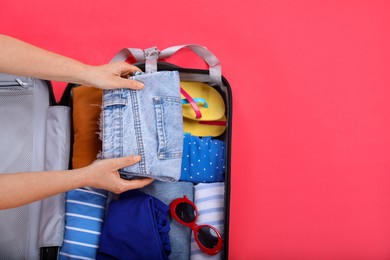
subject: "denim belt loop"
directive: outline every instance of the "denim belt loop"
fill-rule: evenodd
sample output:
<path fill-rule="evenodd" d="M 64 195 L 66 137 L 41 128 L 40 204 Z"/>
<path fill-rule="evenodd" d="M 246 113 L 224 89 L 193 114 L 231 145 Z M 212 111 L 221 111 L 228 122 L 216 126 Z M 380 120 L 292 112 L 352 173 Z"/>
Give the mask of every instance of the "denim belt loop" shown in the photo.
<path fill-rule="evenodd" d="M 144 50 L 145 60 L 145 72 L 148 73 L 152 73 L 157 72 L 157 63 L 160 53 L 160 51 L 156 48 L 158 47 L 152 47 Z"/>

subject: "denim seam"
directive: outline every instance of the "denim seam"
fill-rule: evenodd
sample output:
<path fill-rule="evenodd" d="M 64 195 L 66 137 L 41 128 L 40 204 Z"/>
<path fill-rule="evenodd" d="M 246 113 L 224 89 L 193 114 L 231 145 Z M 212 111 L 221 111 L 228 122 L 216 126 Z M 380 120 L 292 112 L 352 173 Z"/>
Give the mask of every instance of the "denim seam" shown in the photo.
<path fill-rule="evenodd" d="M 164 111 L 164 101 L 165 100 L 161 99 L 161 128 L 163 141 L 164 145 L 162 153 L 164 153 L 161 155 L 165 158 L 166 158 L 167 148 L 167 143 L 165 124 L 164 120 L 165 116 Z"/>
<path fill-rule="evenodd" d="M 159 160 L 164 158 L 165 148 L 165 135 L 163 125 L 163 112 L 162 101 L 160 97 L 154 97 L 153 100 L 154 100 L 156 119 L 156 123 L 158 142 L 158 156 Z"/>
<path fill-rule="evenodd" d="M 123 107 L 121 107 L 123 106 L 119 107 L 119 118 L 121 119 L 120 122 L 120 127 L 119 131 L 120 135 L 119 138 L 119 145 L 120 143 L 119 151 L 122 158 L 123 154 L 123 132 L 122 130 L 124 126 L 123 113 Z"/>
<path fill-rule="evenodd" d="M 134 90 L 130 90 L 130 96 L 132 101 L 132 105 L 134 116 L 134 125 L 136 137 L 138 148 L 139 154 L 142 158 L 140 162 L 139 161 L 140 173 L 143 174 L 148 174 L 146 173 L 146 169 L 145 160 L 146 162 L 144 147 L 142 137 L 141 125 L 139 112 L 138 101 L 137 92 Z"/>
<path fill-rule="evenodd" d="M 104 128 L 105 123 L 104 106 L 101 107 L 100 119 L 99 126 L 100 130 L 99 137 L 101 141 L 102 145 L 101 149 L 102 149 L 100 153 L 99 153 L 103 159 L 104 158 L 104 154 L 107 149 L 104 147 L 106 147 L 106 143 L 104 142 L 106 131 L 105 126 Z M 99 155 L 98 156 L 99 158 Z"/>

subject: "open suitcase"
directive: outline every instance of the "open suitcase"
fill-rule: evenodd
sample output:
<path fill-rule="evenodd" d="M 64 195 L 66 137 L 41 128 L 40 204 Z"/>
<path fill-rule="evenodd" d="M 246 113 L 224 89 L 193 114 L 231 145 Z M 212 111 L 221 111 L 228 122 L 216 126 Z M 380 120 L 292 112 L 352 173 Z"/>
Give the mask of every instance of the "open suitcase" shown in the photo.
<path fill-rule="evenodd" d="M 2 137 L 0 141 L 0 173 L 58 170 L 65 170 L 73 167 L 72 158 L 74 154 L 73 150 L 75 139 L 73 101 L 75 90 L 86 87 L 69 84 L 60 101 L 56 103 L 50 82 L 37 79 L 10 75 L 0 74 L 0 132 Z M 123 49 L 111 61 L 127 60 L 140 68 L 147 73 L 152 73 L 158 71 L 178 71 L 182 82 L 200 82 L 212 87 L 223 98 L 226 123 L 226 128 L 213 139 L 224 143 L 224 179 L 223 183 L 224 193 L 222 200 L 223 206 L 223 220 L 222 224 L 223 248 L 216 259 L 228 259 L 229 233 L 230 175 L 230 158 L 232 130 L 232 93 L 228 82 L 221 74 L 221 69 L 218 59 L 207 49 L 198 45 L 184 45 L 168 48 L 160 52 L 155 48 L 143 50 L 139 49 Z M 61 251 L 68 241 L 66 225 L 68 208 L 66 204 L 67 193 L 58 195 L 24 206 L 12 209 L 0 211 L 0 259 L 72 259 L 71 255 Z M 183 48 L 189 49 L 202 58 L 209 66 L 209 70 L 183 68 L 164 61 Z M 202 103 L 204 100 L 195 100 Z"/>

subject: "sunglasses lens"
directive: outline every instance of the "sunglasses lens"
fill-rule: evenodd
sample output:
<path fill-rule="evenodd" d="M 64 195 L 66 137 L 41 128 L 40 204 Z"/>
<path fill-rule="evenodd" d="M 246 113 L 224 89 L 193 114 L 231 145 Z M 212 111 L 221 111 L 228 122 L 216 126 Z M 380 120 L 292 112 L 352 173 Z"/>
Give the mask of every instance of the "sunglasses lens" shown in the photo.
<path fill-rule="evenodd" d="M 178 218 L 187 223 L 193 222 L 195 220 L 196 216 L 195 210 L 191 204 L 182 202 L 183 203 L 179 203 L 176 207 L 176 209 L 175 211 Z"/>
<path fill-rule="evenodd" d="M 211 249 L 215 247 L 217 247 L 216 246 L 218 242 L 218 237 L 215 231 L 211 228 L 207 226 L 202 226 L 198 231 L 197 235 L 198 235 L 199 242 L 204 246 Z"/>

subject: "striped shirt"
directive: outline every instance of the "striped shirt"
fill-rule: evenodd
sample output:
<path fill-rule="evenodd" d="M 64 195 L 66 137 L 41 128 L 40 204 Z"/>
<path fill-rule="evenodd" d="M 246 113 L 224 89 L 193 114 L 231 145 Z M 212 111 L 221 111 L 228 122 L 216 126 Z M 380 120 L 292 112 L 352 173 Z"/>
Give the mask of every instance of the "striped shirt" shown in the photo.
<path fill-rule="evenodd" d="M 63 245 L 59 254 L 59 259 L 83 259 L 87 260 L 96 258 L 101 232 L 102 225 L 104 220 L 107 197 L 107 192 L 100 190 L 85 187 L 67 192 L 66 199 L 65 233 Z"/>

